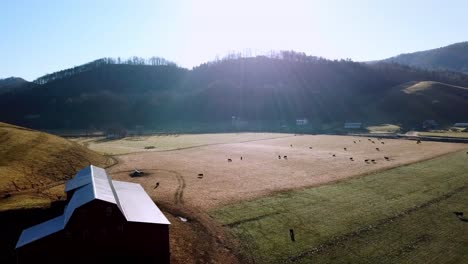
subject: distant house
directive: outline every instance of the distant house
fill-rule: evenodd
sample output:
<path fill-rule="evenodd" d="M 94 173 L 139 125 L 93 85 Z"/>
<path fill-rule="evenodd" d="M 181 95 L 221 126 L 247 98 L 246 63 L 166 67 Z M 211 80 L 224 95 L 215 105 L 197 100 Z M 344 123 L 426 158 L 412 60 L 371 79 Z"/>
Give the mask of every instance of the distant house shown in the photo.
<path fill-rule="evenodd" d="M 344 128 L 347 129 L 361 129 L 362 125 L 362 123 L 358 122 L 345 122 L 344 124 Z"/>
<path fill-rule="evenodd" d="M 423 129 L 433 129 L 438 127 L 440 125 L 434 120 L 425 120 L 422 125 Z"/>
<path fill-rule="evenodd" d="M 169 246 L 169 222 L 142 187 L 138 184 L 112 180 L 101 167 L 90 166 L 80 171 L 73 179 L 66 182 L 67 204 L 62 215 L 24 230 L 21 235 L 16 245 L 18 263 L 93 263 L 98 260 L 108 263 L 125 261 L 129 263 L 169 263 L 170 259 Z"/>
<path fill-rule="evenodd" d="M 296 119 L 296 124 L 297 126 L 301 126 L 308 125 L 309 122 L 307 118 L 300 118 Z"/>
<path fill-rule="evenodd" d="M 468 123 L 456 123 L 452 126 L 457 127 L 468 127 Z"/>

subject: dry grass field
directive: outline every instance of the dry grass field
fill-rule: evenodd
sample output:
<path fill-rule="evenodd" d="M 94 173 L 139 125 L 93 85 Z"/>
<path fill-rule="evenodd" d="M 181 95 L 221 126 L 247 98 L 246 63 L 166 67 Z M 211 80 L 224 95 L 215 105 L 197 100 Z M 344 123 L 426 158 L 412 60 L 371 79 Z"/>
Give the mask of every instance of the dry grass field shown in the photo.
<path fill-rule="evenodd" d="M 292 136 L 292 134 L 266 133 L 216 133 L 214 134 L 180 134 L 160 135 L 146 136 L 128 137 L 116 140 L 108 140 L 103 137 L 83 138 L 73 138 L 71 140 L 88 147 L 92 150 L 111 155 L 118 155 L 139 152 L 162 151 L 181 149 L 224 143 L 235 143 L 253 141 L 263 139 L 267 139 Z"/>
<path fill-rule="evenodd" d="M 281 138 L 260 140 L 241 143 L 217 144 L 173 151 L 136 153 L 118 156 L 119 164 L 109 169 L 110 174 L 116 179 L 141 183 L 149 194 L 157 201 L 180 206 L 199 209 L 203 211 L 242 201 L 270 195 L 282 191 L 305 188 L 342 180 L 351 177 L 412 163 L 466 148 L 464 144 L 456 144 L 432 142 L 423 142 L 418 145 L 415 141 L 401 140 L 379 140 L 375 138 L 370 139 L 362 137 L 297 135 Z M 143 177 L 131 178 L 128 174 L 136 168 L 149 174 Z"/>
<path fill-rule="evenodd" d="M 38 207 L 46 206 L 52 201 L 57 199 L 57 195 L 63 195 L 63 188 L 53 188 L 58 184 L 64 183 L 65 180 L 71 177 L 79 170 L 85 166 L 92 164 L 103 166 L 108 165 L 108 159 L 97 153 L 65 139 L 45 133 L 3 123 L 0 122 L 0 211 L 19 208 Z"/>

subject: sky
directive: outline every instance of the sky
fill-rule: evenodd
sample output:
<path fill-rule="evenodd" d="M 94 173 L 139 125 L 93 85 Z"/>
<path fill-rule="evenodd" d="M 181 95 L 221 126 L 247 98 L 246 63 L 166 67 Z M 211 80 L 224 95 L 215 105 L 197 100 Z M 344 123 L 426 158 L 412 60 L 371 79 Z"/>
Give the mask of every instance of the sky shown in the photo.
<path fill-rule="evenodd" d="M 193 1 L 173 0 L 162 1 L 156 0 L 0 0 L 0 78 L 15 76 L 31 81 L 45 74 L 80 65 L 102 57 L 126 58 L 132 56 L 146 57 L 159 56 L 175 62 L 181 66 L 189 68 L 225 55 L 231 51 L 249 52 L 253 55 L 266 53 L 272 50 L 293 50 L 331 59 L 349 58 L 355 61 L 365 61 L 382 59 L 404 53 L 441 47 L 457 42 L 468 41 L 468 1 L 464 0 L 391 0 L 287 0 L 281 1 L 269 0 L 199 0 Z"/>

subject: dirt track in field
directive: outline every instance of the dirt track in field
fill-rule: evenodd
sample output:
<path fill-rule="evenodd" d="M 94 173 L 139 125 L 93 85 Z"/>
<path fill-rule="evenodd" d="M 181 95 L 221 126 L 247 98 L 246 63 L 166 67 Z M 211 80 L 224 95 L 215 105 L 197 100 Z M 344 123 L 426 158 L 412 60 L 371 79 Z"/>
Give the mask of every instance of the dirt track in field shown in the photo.
<path fill-rule="evenodd" d="M 447 153 L 467 148 L 467 145 L 450 143 L 424 142 L 418 144 L 414 141 L 390 139 L 381 140 L 346 136 L 304 135 L 300 136 L 237 143 L 213 145 L 173 151 L 136 153 L 118 156 L 119 163 L 107 170 L 115 179 L 141 183 L 147 192 L 158 202 L 182 208 L 188 208 L 202 212 L 221 206 L 239 201 L 268 195 L 276 192 L 319 185 L 348 178 L 354 176 L 424 160 Z M 132 178 L 128 175 L 135 167 L 149 174 L 138 178 Z M 364 159 L 375 160 L 366 163 Z M 228 162 L 229 157 L 233 162 Z M 203 177 L 198 176 L 202 173 Z"/>

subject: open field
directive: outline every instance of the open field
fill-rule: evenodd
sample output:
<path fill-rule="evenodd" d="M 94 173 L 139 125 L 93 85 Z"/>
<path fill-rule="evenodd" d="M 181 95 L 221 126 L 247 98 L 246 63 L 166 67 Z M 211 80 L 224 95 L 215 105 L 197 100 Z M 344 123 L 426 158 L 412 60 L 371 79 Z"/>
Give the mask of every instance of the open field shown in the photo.
<path fill-rule="evenodd" d="M 93 150 L 103 153 L 113 155 L 127 154 L 131 153 L 149 151 L 164 151 L 178 149 L 182 149 L 208 145 L 227 143 L 235 143 L 252 141 L 256 140 L 294 136 L 291 134 L 269 133 L 221 133 L 217 134 L 184 134 L 162 135 L 131 137 L 115 140 L 108 140 L 103 137 L 91 138 L 73 138 L 71 140 L 88 147 Z"/>
<path fill-rule="evenodd" d="M 371 133 L 377 133 L 375 134 L 382 133 L 396 133 L 400 131 L 401 127 L 396 125 L 390 124 L 385 124 L 381 125 L 378 125 L 365 127 Z"/>
<path fill-rule="evenodd" d="M 383 144 L 375 138 L 371 141 L 366 138 L 339 136 L 315 136 L 305 135 L 238 143 L 220 144 L 173 151 L 136 153 L 118 156 L 119 164 L 107 170 L 116 179 L 141 183 L 149 194 L 157 201 L 204 210 L 211 209 L 240 201 L 271 195 L 277 192 L 319 185 L 348 178 L 354 176 L 394 167 L 426 159 L 465 148 L 467 145 L 432 142 L 425 142 L 417 145 L 415 141 L 399 140 L 385 140 Z M 128 175 L 135 167 L 150 174 L 144 177 L 132 178 Z M 365 162 L 367 158 L 376 162 Z M 200 173 L 204 174 L 202 178 L 197 177 Z M 233 162 L 226 162 L 229 157 Z M 155 188 L 157 181 L 160 185 Z"/>
<path fill-rule="evenodd" d="M 330 185 L 283 193 L 268 197 L 240 203 L 211 211 L 211 214 L 233 232 L 243 243 L 243 251 L 256 263 L 283 263 L 287 262 L 308 263 L 465 263 L 468 256 L 468 223 L 457 218 L 453 212 L 457 211 L 468 212 L 468 155 L 463 151 L 434 159 L 367 175 Z M 292 242 L 289 236 L 289 229 L 294 229 L 296 242 Z"/>
<path fill-rule="evenodd" d="M 447 137 L 464 138 L 468 138 L 468 132 L 418 132 L 418 135 L 423 136 L 442 137 Z"/>
<path fill-rule="evenodd" d="M 11 125 L 0 122 L 0 211 L 17 208 L 40 207 L 48 204 L 59 196 L 63 196 L 63 188 L 59 189 L 53 188 L 72 176 L 80 169 L 86 165 L 93 164 L 104 166 L 109 163 L 107 158 L 93 151 L 87 149 L 75 143 L 62 138 L 45 133 Z"/>

